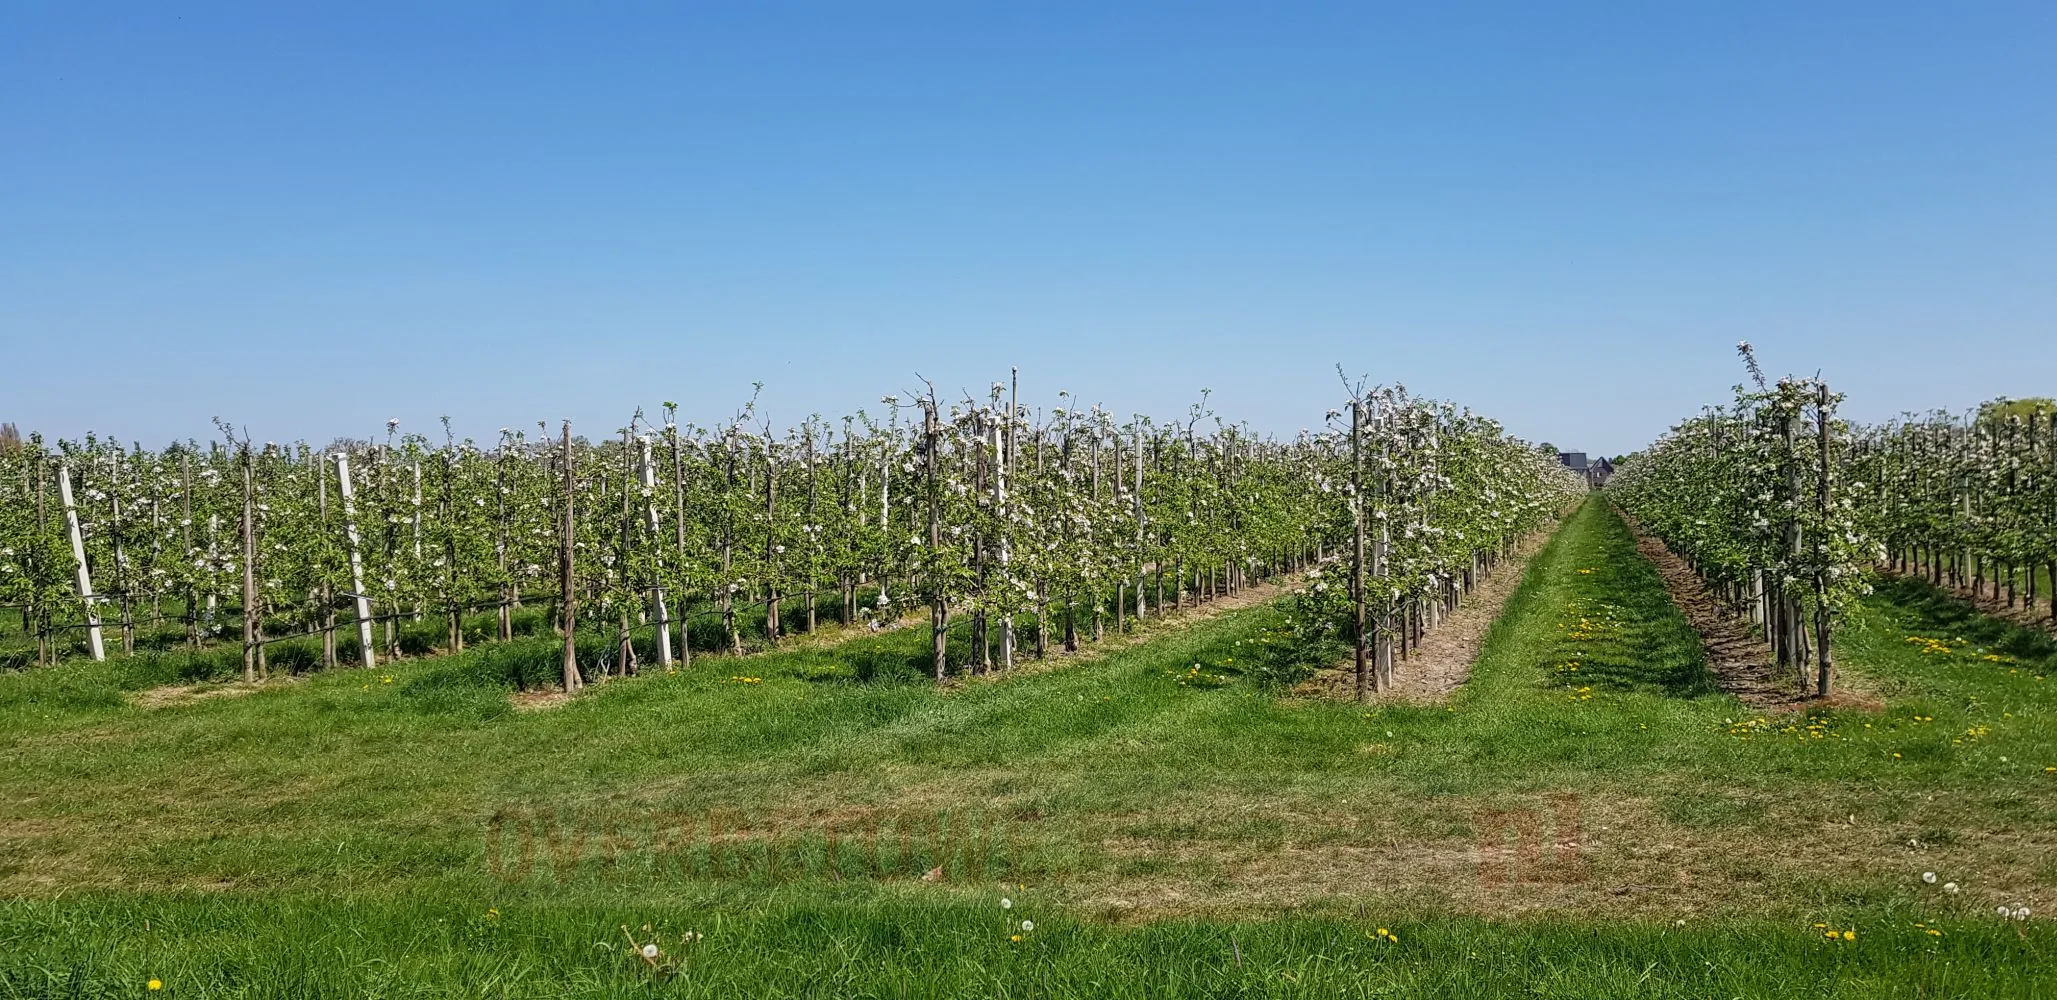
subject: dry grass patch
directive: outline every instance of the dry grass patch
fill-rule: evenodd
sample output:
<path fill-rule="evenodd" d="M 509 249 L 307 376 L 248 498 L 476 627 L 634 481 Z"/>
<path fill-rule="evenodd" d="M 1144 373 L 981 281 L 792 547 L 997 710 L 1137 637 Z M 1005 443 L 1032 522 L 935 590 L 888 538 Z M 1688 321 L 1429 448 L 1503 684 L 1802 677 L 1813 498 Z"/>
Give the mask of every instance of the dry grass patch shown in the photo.
<path fill-rule="evenodd" d="M 557 708 L 569 703 L 575 695 L 561 690 L 539 690 L 537 691 L 513 691 L 508 696 L 508 704 L 517 712 L 539 712 Z"/>
<path fill-rule="evenodd" d="M 212 699 L 242 697 L 264 690 L 298 683 L 298 677 L 291 675 L 252 682 L 201 683 L 182 685 L 166 685 L 131 693 L 128 697 L 132 704 L 147 711 L 181 706 Z"/>
<path fill-rule="evenodd" d="M 1920 841 L 1917 830 L 1964 817 L 1849 822 L 1823 815 L 1821 795 L 1804 793 L 1751 801 L 1746 821 L 1715 827 L 1680 824 L 1666 817 L 1662 799 L 1622 794 L 1576 796 L 1575 825 L 1565 828 L 1560 801 L 1549 796 L 1443 798 L 1424 802 L 1382 801 L 1351 815 L 1280 812 L 1280 830 L 1262 838 L 1111 835 L 1088 845 L 1078 860 L 1092 864 L 1060 879 L 1064 894 L 1090 908 L 1128 921 L 1190 916 L 1224 917 L 1295 910 L 1333 911 L 1361 904 L 1416 907 L 1481 916 L 1589 915 L 1628 919 L 1800 915 L 1855 899 L 1899 898 L 1926 911 L 1978 915 L 2001 903 L 2047 908 L 2054 892 L 2041 878 L 2056 849 L 2050 832 L 2008 827 L 1951 826 L 1948 848 Z M 1169 830 L 1192 817 L 1148 813 L 1123 817 L 1122 828 L 1150 825 Z M 1463 833 L 1426 834 L 1408 811 L 1431 814 L 1440 825 L 1461 824 Z M 1920 881 L 1925 870 L 1940 873 L 1935 884 Z M 1957 882 L 1960 892 L 1945 893 L 1943 882 Z"/>

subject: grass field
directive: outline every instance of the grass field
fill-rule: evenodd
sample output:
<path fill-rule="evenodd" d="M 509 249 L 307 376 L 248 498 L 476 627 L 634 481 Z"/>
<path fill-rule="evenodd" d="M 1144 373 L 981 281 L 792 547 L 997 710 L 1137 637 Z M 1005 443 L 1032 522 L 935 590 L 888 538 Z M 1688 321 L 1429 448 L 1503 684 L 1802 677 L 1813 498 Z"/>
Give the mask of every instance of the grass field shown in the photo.
<path fill-rule="evenodd" d="M 1715 688 L 1694 637 L 1618 518 L 1598 499 L 1578 510 L 1530 566 L 1466 684 L 1448 704 L 1363 706 L 1276 700 L 1238 673 L 1274 611 L 1261 607 L 1194 621 L 1104 656 L 938 691 L 907 668 L 927 641 L 919 629 L 860 639 L 834 649 L 696 659 L 692 671 L 611 682 L 560 706 L 511 707 L 503 649 L 311 675 L 249 693 L 228 685 L 165 691 L 166 665 L 69 663 L 0 679 L 0 996 L 141 995 L 153 977 L 175 996 L 1336 996 L 2048 996 L 2057 992 L 2057 941 L 2043 920 L 2001 921 L 1995 907 L 2057 908 L 2057 647 L 1907 582 L 1886 585 L 1848 625 L 1840 650 L 1855 705 L 1792 718 L 1760 715 Z M 663 949 L 655 967 L 630 952 L 654 935 Z"/>

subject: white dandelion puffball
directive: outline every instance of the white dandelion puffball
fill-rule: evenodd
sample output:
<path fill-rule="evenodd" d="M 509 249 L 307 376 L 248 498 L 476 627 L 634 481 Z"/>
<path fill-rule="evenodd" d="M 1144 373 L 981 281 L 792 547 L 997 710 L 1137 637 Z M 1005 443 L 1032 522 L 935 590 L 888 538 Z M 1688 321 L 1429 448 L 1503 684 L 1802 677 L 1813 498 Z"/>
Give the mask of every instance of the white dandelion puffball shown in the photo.
<path fill-rule="evenodd" d="M 657 957 L 659 953 L 659 947 L 654 943 L 642 945 L 641 952 L 642 956 L 647 959 L 653 959 Z"/>
<path fill-rule="evenodd" d="M 2028 907 L 2024 906 L 2014 910 L 2013 917 L 2015 920 L 2022 921 L 2029 919 L 2031 912 Z"/>
<path fill-rule="evenodd" d="M 1013 901 L 1011 899 L 1003 897 L 1000 901 L 1000 905 L 1002 909 L 1011 909 L 1013 905 Z"/>
<path fill-rule="evenodd" d="M 1936 883 L 1936 876 L 1934 872 L 1930 871 L 1922 874 L 1921 878 L 1924 883 L 1931 884 Z"/>
<path fill-rule="evenodd" d="M 1021 924 L 1022 931 L 1031 933 L 1034 929 L 1034 924 L 1032 920 L 1024 920 Z M 2021 916 L 2016 919 L 2025 919 L 2027 912 L 2025 907 L 2020 912 Z"/>
<path fill-rule="evenodd" d="M 2003 918 L 2008 918 L 2012 916 L 2012 910 L 2008 907 L 2003 905 L 1996 908 L 1997 914 Z"/>
<path fill-rule="evenodd" d="M 1953 882 L 1947 882 L 1942 886 L 1945 892 L 1954 894 L 1959 891 L 1959 887 L 1957 883 Z"/>

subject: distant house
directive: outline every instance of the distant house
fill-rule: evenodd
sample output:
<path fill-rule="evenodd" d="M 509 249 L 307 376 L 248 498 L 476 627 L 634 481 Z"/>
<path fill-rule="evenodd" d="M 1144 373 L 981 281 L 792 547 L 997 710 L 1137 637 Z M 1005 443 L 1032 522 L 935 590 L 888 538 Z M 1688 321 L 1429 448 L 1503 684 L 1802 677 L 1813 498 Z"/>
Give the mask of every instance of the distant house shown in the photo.
<path fill-rule="evenodd" d="M 1590 462 L 1584 452 L 1559 452 L 1560 464 L 1585 478 L 1590 488 L 1597 489 L 1604 486 L 1615 470 L 1608 458 L 1600 457 Z"/>

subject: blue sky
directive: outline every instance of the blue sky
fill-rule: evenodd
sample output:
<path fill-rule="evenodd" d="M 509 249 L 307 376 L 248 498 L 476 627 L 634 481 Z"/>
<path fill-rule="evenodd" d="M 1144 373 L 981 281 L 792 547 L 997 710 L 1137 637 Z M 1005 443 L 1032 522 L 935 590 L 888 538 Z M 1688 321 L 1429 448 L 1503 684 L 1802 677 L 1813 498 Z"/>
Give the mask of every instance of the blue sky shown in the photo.
<path fill-rule="evenodd" d="M 1525 436 L 1602 453 L 1631 450 L 1741 379 L 1734 341 L 1757 343 L 1768 369 L 1828 375 L 1859 418 L 2057 390 L 2057 5 L 1850 3 L 1292 5 L 951 4 L 8 4 L 0 24 L 0 419 L 63 436 L 92 429 L 151 444 L 208 433 L 217 414 L 275 440 L 374 434 L 389 416 L 426 431 L 445 413 L 473 435 L 548 417 L 601 434 L 669 398 L 702 423 L 730 413 L 760 380 L 773 421 L 847 412 L 925 377 L 974 392 L 1019 364 L 1026 397 L 1047 405 L 1059 388 L 1124 412 L 1178 413 L 1204 386 L 1221 412 L 1281 434 L 1315 422 L 1340 393 L 1335 365 L 1469 404 Z"/>

